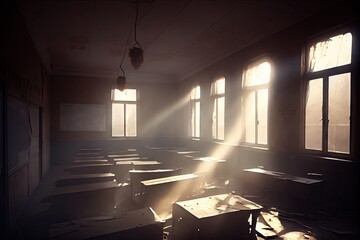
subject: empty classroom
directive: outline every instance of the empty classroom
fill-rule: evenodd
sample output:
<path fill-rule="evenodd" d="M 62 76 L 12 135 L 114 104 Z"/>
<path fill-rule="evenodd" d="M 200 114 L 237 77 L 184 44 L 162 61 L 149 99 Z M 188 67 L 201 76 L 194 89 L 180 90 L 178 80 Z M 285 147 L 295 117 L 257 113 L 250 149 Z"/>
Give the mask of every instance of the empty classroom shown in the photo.
<path fill-rule="evenodd" d="M 359 191 L 360 139 L 359 16 L 355 0 L 134 0 L 37 0 L 3 0 L 0 4 L 1 47 L 0 54 L 0 239 L 92 239 L 205 240 L 270 239 L 351 240 L 359 239 Z"/>

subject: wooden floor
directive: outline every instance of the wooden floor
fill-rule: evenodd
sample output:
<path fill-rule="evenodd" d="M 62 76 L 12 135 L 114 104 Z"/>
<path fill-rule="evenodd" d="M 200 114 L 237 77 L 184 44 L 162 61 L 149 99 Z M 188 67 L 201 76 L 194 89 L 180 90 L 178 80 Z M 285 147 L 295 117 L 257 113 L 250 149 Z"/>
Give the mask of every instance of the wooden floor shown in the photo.
<path fill-rule="evenodd" d="M 313 213 L 307 218 L 287 210 L 285 206 L 278 206 L 271 203 L 272 199 L 264 199 L 254 196 L 245 196 L 249 199 L 263 206 L 264 210 L 260 215 L 257 226 L 262 233 L 270 236 L 275 233 L 277 236 L 270 239 L 327 239 L 331 240 L 336 239 L 354 240 L 359 238 L 358 220 L 356 217 L 339 214 L 335 216 L 319 212 Z M 50 208 L 50 204 L 40 201 L 52 191 L 58 178 L 63 171 L 65 166 L 53 166 L 35 192 L 19 217 L 12 230 L 13 239 L 48 239 L 48 231 L 51 224 L 68 220 L 63 218 Z M 124 184 L 124 187 L 119 189 L 115 197 L 116 207 L 115 211 L 121 212 L 138 209 L 137 205 L 132 201 L 130 194 L 130 187 Z M 164 239 L 171 240 L 171 218 L 165 220 L 164 235 Z M 257 239 L 266 239 L 257 234 Z M 222 191 L 229 192 L 230 189 L 226 189 Z M 218 188 L 217 192 L 222 192 Z M 357 217 L 357 212 L 353 214 Z"/>

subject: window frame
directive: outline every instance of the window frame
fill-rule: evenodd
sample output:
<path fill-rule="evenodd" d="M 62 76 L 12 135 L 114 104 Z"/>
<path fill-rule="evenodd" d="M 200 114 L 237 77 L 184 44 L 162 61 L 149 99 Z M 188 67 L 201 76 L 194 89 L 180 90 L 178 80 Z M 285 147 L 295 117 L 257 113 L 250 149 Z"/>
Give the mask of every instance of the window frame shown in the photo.
<path fill-rule="evenodd" d="M 270 100 L 271 84 L 273 76 L 273 64 L 271 60 L 268 56 L 263 55 L 258 57 L 247 62 L 244 66 L 242 72 L 241 95 L 241 109 L 243 130 L 243 134 L 241 142 L 242 145 L 249 146 L 265 148 L 267 149 L 269 146 L 269 112 Z M 266 89 L 268 93 L 267 104 L 267 135 L 266 144 L 260 143 L 258 142 L 259 136 L 258 137 L 259 129 L 258 131 L 259 126 L 258 121 L 259 123 L 258 116 L 258 91 Z M 270 73 L 269 82 L 256 85 L 245 86 L 245 81 L 246 71 L 250 68 L 248 67 L 259 65 L 266 62 L 270 65 Z M 245 96 L 251 94 L 253 91 L 255 94 L 255 142 L 246 142 L 246 126 L 245 119 L 246 115 L 245 108 Z"/>
<path fill-rule="evenodd" d="M 211 139 L 215 141 L 225 141 L 225 121 L 226 123 L 225 116 L 226 116 L 225 111 L 225 105 L 226 107 L 225 101 L 226 85 L 226 81 L 225 77 L 218 77 L 213 81 L 211 82 L 210 91 L 210 96 L 212 105 L 212 109 L 214 112 L 214 107 L 216 107 L 216 118 L 215 116 L 216 121 L 215 128 L 216 128 L 215 133 L 215 139 L 213 136 L 213 111 L 211 114 Z M 218 123 L 219 116 L 219 112 L 218 101 L 220 98 L 224 98 L 224 111 L 223 115 L 224 123 L 223 129 L 224 135 L 223 139 L 220 139 L 219 136 L 219 121 Z M 217 93 L 215 89 L 215 93 L 212 93 L 212 85 L 216 85 L 216 82 L 220 80 L 224 80 L 224 92 L 222 93 Z"/>
<path fill-rule="evenodd" d="M 117 100 L 113 99 L 115 95 L 115 91 L 118 89 L 112 89 L 111 92 L 112 97 L 111 98 L 111 128 L 110 135 L 111 133 L 111 138 L 127 138 L 137 138 L 138 136 L 138 101 L 139 97 L 138 94 L 138 89 L 134 88 L 127 88 L 123 91 L 128 90 L 135 90 L 136 92 L 136 100 L 132 101 L 133 100 Z M 123 111 L 124 130 L 124 136 L 114 136 L 113 133 L 113 113 L 114 115 L 113 109 L 113 105 L 116 104 L 123 104 Z M 127 136 L 127 128 L 126 117 L 127 119 L 126 109 L 128 105 L 135 105 L 135 111 L 136 115 L 135 124 L 135 136 Z"/>
<path fill-rule="evenodd" d="M 301 71 L 302 77 L 302 85 L 301 118 L 300 136 L 301 150 L 306 154 L 323 157 L 329 157 L 343 159 L 351 159 L 354 155 L 354 108 L 354 101 L 356 100 L 355 91 L 355 63 L 356 33 L 352 27 L 348 26 L 344 26 L 337 29 L 332 29 L 306 40 L 303 45 L 301 59 L 302 57 Z M 349 153 L 337 152 L 329 151 L 328 145 L 329 141 L 329 101 L 330 103 L 329 94 L 330 96 L 329 87 L 329 78 L 342 74 L 345 74 L 350 72 L 350 104 L 349 109 L 350 113 L 349 142 Z M 334 67 L 313 72 L 308 71 L 309 49 L 310 47 L 319 42 L 324 41 L 341 34 L 345 34 L 350 32 L 352 36 L 351 55 L 351 63 L 344 65 Z M 311 149 L 306 149 L 306 103 L 308 83 L 313 80 L 320 79 L 322 79 L 323 85 L 323 94 L 322 99 L 323 103 L 322 120 L 322 143 L 321 150 Z"/>
<path fill-rule="evenodd" d="M 201 130 L 201 101 L 200 103 L 201 95 L 201 88 L 199 84 L 197 84 L 191 88 L 190 97 L 190 123 L 189 134 L 190 138 L 195 139 L 200 139 L 201 133 L 200 128 Z M 199 136 L 196 136 L 196 124 L 197 120 L 196 115 L 197 110 L 199 112 L 199 120 L 198 118 L 199 124 L 199 128 L 198 130 Z M 195 91 L 196 93 L 196 88 L 199 88 L 199 97 L 197 98 L 192 98 L 192 92 Z M 195 118 L 194 123 L 195 121 L 195 126 L 193 126 L 193 122 L 192 120 L 193 114 L 192 116 L 193 110 L 194 109 L 195 114 Z M 199 108 L 197 109 L 196 104 L 199 103 Z M 193 136 L 193 129 L 195 134 Z"/>

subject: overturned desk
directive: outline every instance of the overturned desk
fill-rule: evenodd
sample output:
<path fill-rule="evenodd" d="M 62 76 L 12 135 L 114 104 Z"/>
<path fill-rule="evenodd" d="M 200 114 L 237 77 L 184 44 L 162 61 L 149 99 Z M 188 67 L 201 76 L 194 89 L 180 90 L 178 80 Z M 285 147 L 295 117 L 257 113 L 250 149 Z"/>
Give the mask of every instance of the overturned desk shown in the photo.
<path fill-rule="evenodd" d="M 244 183 L 243 187 L 244 193 L 253 187 L 261 189 L 265 189 L 268 191 L 272 191 L 276 194 L 282 194 L 286 197 L 287 196 L 296 198 L 305 202 L 305 215 L 308 216 L 310 208 L 310 203 L 317 204 L 318 199 L 319 201 L 322 197 L 322 195 L 324 180 L 320 180 L 296 176 L 288 174 L 281 172 L 266 170 L 259 168 L 252 168 L 248 169 L 244 169 L 241 177 Z"/>
<path fill-rule="evenodd" d="M 228 194 L 220 194 L 217 195 L 177 202 L 173 204 L 172 226 L 173 230 L 173 239 L 177 240 L 200 239 L 198 240 L 219 239 L 235 240 L 240 239 L 256 239 L 255 232 L 256 225 L 259 214 L 263 207 L 238 195 Z"/>

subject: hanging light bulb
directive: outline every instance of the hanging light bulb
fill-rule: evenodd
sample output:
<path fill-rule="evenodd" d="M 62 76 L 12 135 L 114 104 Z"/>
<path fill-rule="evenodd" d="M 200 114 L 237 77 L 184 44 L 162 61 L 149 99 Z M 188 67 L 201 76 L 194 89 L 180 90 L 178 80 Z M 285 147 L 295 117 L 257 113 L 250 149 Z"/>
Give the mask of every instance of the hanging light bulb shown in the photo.
<path fill-rule="evenodd" d="M 123 74 L 122 75 L 121 77 L 118 72 L 118 76 L 119 75 L 116 80 L 115 88 L 121 91 L 124 91 L 125 90 L 125 86 L 126 82 L 125 72 L 122 67 L 122 62 L 119 67 Z"/>
<path fill-rule="evenodd" d="M 121 90 L 119 91 L 123 91 L 125 90 L 125 86 L 126 80 L 125 76 L 118 76 L 117 80 L 116 81 L 116 89 Z"/>

